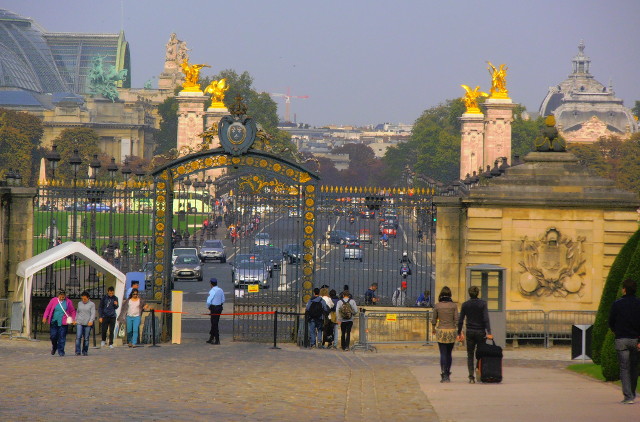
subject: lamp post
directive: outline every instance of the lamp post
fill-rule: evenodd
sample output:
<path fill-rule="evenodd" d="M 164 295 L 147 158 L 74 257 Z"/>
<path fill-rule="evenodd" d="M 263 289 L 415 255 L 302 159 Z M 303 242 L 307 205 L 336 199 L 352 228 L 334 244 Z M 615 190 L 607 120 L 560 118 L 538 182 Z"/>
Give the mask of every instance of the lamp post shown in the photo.
<path fill-rule="evenodd" d="M 61 159 L 60 155 L 57 151 L 57 146 L 53 145 L 51 150 L 45 156 L 51 170 L 51 182 L 49 190 L 49 200 L 50 222 L 48 233 L 49 237 L 49 248 L 55 247 L 55 241 L 57 234 L 56 221 L 54 217 L 54 207 L 55 209 L 54 201 L 55 195 L 53 189 L 53 184 L 55 180 L 55 173 L 58 163 Z M 52 264 L 46 268 L 45 290 L 49 289 L 50 291 L 52 286 L 55 287 L 54 276 L 54 268 Z"/>
<path fill-rule="evenodd" d="M 126 273 L 129 269 L 129 256 L 128 233 L 127 223 L 128 211 L 128 182 L 131 176 L 132 170 L 129 166 L 128 160 L 125 159 L 124 165 L 120 170 L 123 176 L 125 182 L 124 189 L 124 223 L 123 227 L 124 231 L 123 246 L 122 252 L 123 256 L 123 269 Z"/>
<path fill-rule="evenodd" d="M 76 148 L 69 160 L 73 173 L 73 184 L 72 227 L 72 239 L 75 243 L 77 239 L 77 175 L 82 161 Z M 70 269 L 69 286 L 73 288 L 79 287 L 79 281 L 77 275 L 76 258 L 73 254 L 70 261 Z"/>
<path fill-rule="evenodd" d="M 141 205 L 141 193 L 139 190 L 138 192 L 137 223 L 136 253 L 136 262 L 137 266 L 141 268 L 142 263 L 141 254 L 141 228 L 142 230 L 141 221 L 141 216 L 142 212 Z M 140 189 L 143 179 L 146 174 L 139 164 L 134 173 L 140 186 L 139 187 Z"/>
<path fill-rule="evenodd" d="M 115 162 L 115 158 L 112 157 L 110 163 L 107 167 L 107 170 L 110 176 L 111 186 L 111 199 L 109 219 L 109 242 L 107 248 L 109 257 L 113 258 L 114 243 L 113 232 L 113 225 L 114 203 L 114 199 L 116 192 L 115 186 L 114 182 L 115 176 L 119 168 Z"/>
<path fill-rule="evenodd" d="M 101 167 L 101 164 L 96 153 L 94 154 L 93 159 L 89 165 L 91 169 L 91 174 L 90 178 L 91 184 L 91 194 L 90 198 L 91 214 L 90 232 L 91 240 L 91 249 L 97 253 L 96 236 L 96 219 L 97 205 L 99 197 L 96 184 L 98 172 Z M 94 266 L 89 266 L 89 280 L 93 282 L 97 281 L 96 270 Z"/>
<path fill-rule="evenodd" d="M 210 176 L 208 176 L 207 180 L 204 182 L 206 186 L 208 195 L 208 200 L 210 209 L 211 211 L 214 205 L 215 205 L 215 201 L 212 201 L 211 192 L 211 185 L 214 183 Z M 209 226 L 210 228 L 213 223 L 213 228 L 215 228 L 216 220 L 217 216 L 216 218 L 215 212 L 209 212 L 210 215 L 213 220 L 214 221 L 209 221 Z M 209 229 L 207 235 L 208 238 L 210 238 L 212 233 L 214 229 Z"/>
<path fill-rule="evenodd" d="M 185 240 L 185 245 L 187 247 L 190 235 L 189 228 L 189 220 L 190 202 L 189 193 L 192 182 L 188 176 L 183 183 L 184 187 L 185 185 L 186 197 L 187 197 L 186 206 L 185 222 L 186 228 L 183 237 Z"/>

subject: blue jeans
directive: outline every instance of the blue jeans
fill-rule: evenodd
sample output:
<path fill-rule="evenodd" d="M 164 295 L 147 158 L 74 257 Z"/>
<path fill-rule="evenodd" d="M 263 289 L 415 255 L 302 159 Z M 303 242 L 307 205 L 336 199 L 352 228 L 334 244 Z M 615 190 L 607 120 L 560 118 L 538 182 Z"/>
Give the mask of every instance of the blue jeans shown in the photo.
<path fill-rule="evenodd" d="M 131 317 L 133 316 L 127 316 L 126 322 L 127 334 L 127 343 L 137 345 L 139 332 L 139 329 L 141 318 L 140 316 Z"/>
<path fill-rule="evenodd" d="M 638 343 L 638 339 L 626 338 L 615 339 L 615 347 L 617 352 L 620 368 L 620 376 L 624 398 L 626 400 L 634 400 L 636 396 L 636 390 L 638 375 L 637 367 L 638 361 L 638 351 L 637 347 Z"/>
<path fill-rule="evenodd" d="M 313 346 L 315 345 L 319 347 L 322 345 L 323 321 L 322 319 L 310 319 L 308 323 L 309 323 L 309 346 Z"/>
<path fill-rule="evenodd" d="M 86 354 L 88 353 L 89 343 L 89 337 L 91 332 L 92 326 L 86 325 L 82 325 L 78 324 L 76 327 L 76 334 L 75 351 L 76 355 L 81 353 Z M 84 342 L 82 340 L 84 336 Z M 80 348 L 82 343 L 82 349 Z"/>
<path fill-rule="evenodd" d="M 57 322 L 52 322 L 50 326 L 50 338 L 52 345 L 52 352 L 57 351 L 60 356 L 64 356 L 65 354 L 64 348 L 65 346 L 68 327 L 67 325 L 58 325 Z"/>

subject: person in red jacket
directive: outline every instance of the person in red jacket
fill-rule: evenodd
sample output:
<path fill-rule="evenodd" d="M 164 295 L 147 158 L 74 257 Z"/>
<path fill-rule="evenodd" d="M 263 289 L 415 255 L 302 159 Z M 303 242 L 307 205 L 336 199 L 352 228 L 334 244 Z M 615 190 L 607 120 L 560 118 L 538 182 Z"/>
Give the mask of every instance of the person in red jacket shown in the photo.
<path fill-rule="evenodd" d="M 59 356 L 65 356 L 65 347 L 68 325 L 74 323 L 76 316 L 76 311 L 71 300 L 67 298 L 65 290 L 59 290 L 57 296 L 51 299 L 45 310 L 42 322 L 50 324 L 50 337 L 52 346 L 51 355 L 55 354 L 57 349 Z"/>

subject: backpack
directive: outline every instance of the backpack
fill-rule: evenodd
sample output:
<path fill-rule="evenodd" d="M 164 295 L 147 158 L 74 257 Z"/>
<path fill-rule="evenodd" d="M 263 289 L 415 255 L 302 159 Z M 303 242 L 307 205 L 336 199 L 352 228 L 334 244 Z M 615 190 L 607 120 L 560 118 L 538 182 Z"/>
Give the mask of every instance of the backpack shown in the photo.
<path fill-rule="evenodd" d="M 346 303 L 343 299 L 342 301 L 342 305 L 339 311 L 341 319 L 343 320 L 347 320 L 352 318 L 354 313 L 352 307 L 348 301 Z"/>
<path fill-rule="evenodd" d="M 310 307 L 308 311 L 308 315 L 310 319 L 320 319 L 323 317 L 324 313 L 322 303 L 321 301 L 312 301 Z"/>

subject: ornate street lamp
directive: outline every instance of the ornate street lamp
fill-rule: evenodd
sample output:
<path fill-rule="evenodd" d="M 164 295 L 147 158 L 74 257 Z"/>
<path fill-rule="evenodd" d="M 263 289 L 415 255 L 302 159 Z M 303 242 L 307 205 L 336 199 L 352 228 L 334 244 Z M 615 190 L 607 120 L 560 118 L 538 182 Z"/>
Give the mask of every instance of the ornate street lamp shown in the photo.
<path fill-rule="evenodd" d="M 142 264 L 141 249 L 141 229 L 142 231 L 141 218 L 142 211 L 141 206 L 141 192 L 138 190 L 137 225 L 136 252 L 136 263 L 139 268 Z M 146 174 L 139 164 L 134 173 L 139 184 L 142 184 L 144 178 Z"/>
<path fill-rule="evenodd" d="M 204 209 L 204 188 L 206 187 L 206 183 L 203 181 L 198 181 L 197 178 L 193 184 L 194 188 L 194 192 L 197 193 L 196 189 L 200 188 L 201 190 L 201 212 L 202 216 L 205 216 Z M 204 238 L 204 226 L 202 226 L 200 237 L 200 242 L 203 242 Z M 194 217 L 194 223 L 197 228 L 197 223 Z M 194 232 L 194 239 L 193 241 L 195 246 L 195 230 Z M 193 229 L 196 230 L 198 229 Z"/>
<path fill-rule="evenodd" d="M 122 252 L 123 256 L 123 266 L 124 272 L 128 271 L 129 267 L 129 256 L 128 233 L 127 223 L 128 217 L 128 182 L 132 173 L 132 170 L 129 166 L 128 160 L 125 159 L 124 165 L 120 170 L 123 176 L 125 182 L 124 189 L 124 223 L 123 227 L 124 231 L 123 246 Z"/>
<path fill-rule="evenodd" d="M 115 176 L 119 169 L 115 162 L 115 158 L 112 157 L 110 164 L 106 167 L 109 174 L 111 183 L 111 193 L 110 195 L 111 199 L 109 219 L 109 242 L 107 246 L 108 256 L 113 259 L 114 244 L 113 229 L 114 200 L 116 192 L 115 183 Z"/>
<path fill-rule="evenodd" d="M 190 235 L 189 228 L 189 211 L 190 206 L 189 197 L 189 193 L 192 182 L 188 176 L 183 183 L 185 187 L 186 195 L 186 212 L 185 216 L 186 228 L 183 235 L 183 239 L 185 239 L 185 245 L 187 247 Z"/>
<path fill-rule="evenodd" d="M 90 163 L 91 172 L 90 181 L 92 182 L 90 191 L 91 193 L 90 199 L 91 213 L 91 249 L 97 253 L 96 238 L 96 215 L 99 196 L 96 184 L 98 172 L 101 167 L 101 164 L 96 153 L 94 154 L 93 159 Z M 96 270 L 94 266 L 89 266 L 89 280 L 93 282 L 97 281 Z"/>
<path fill-rule="evenodd" d="M 54 216 L 55 201 L 54 203 L 55 196 L 53 188 L 53 184 L 55 180 L 55 171 L 61 158 L 60 154 L 57 151 L 57 146 L 53 145 L 51 150 L 45 156 L 51 170 L 51 182 L 49 190 L 49 201 L 50 223 L 48 231 L 49 239 L 49 248 L 55 247 L 55 240 L 57 236 L 57 225 Z M 54 290 L 55 286 L 54 275 L 54 269 L 53 265 L 47 266 L 46 273 L 45 290 Z"/>
<path fill-rule="evenodd" d="M 211 200 L 213 199 L 211 195 L 211 187 L 214 183 L 210 176 L 208 176 L 207 180 L 204 182 L 206 186 L 208 195 L 208 199 L 209 205 L 211 212 L 209 213 L 213 220 L 209 222 L 211 228 L 211 224 L 214 224 L 213 228 L 215 228 L 216 220 L 217 217 L 213 207 L 215 206 L 215 200 Z M 213 232 L 213 229 L 209 230 L 207 236 L 210 240 L 211 237 L 211 233 Z"/>
<path fill-rule="evenodd" d="M 73 172 L 73 183 L 72 224 L 72 239 L 75 243 L 77 239 L 77 175 L 82 161 L 77 149 L 75 149 L 69 161 Z M 69 287 L 79 287 L 79 281 L 77 276 L 76 259 L 75 255 L 71 255 L 71 259 L 69 283 Z"/>

